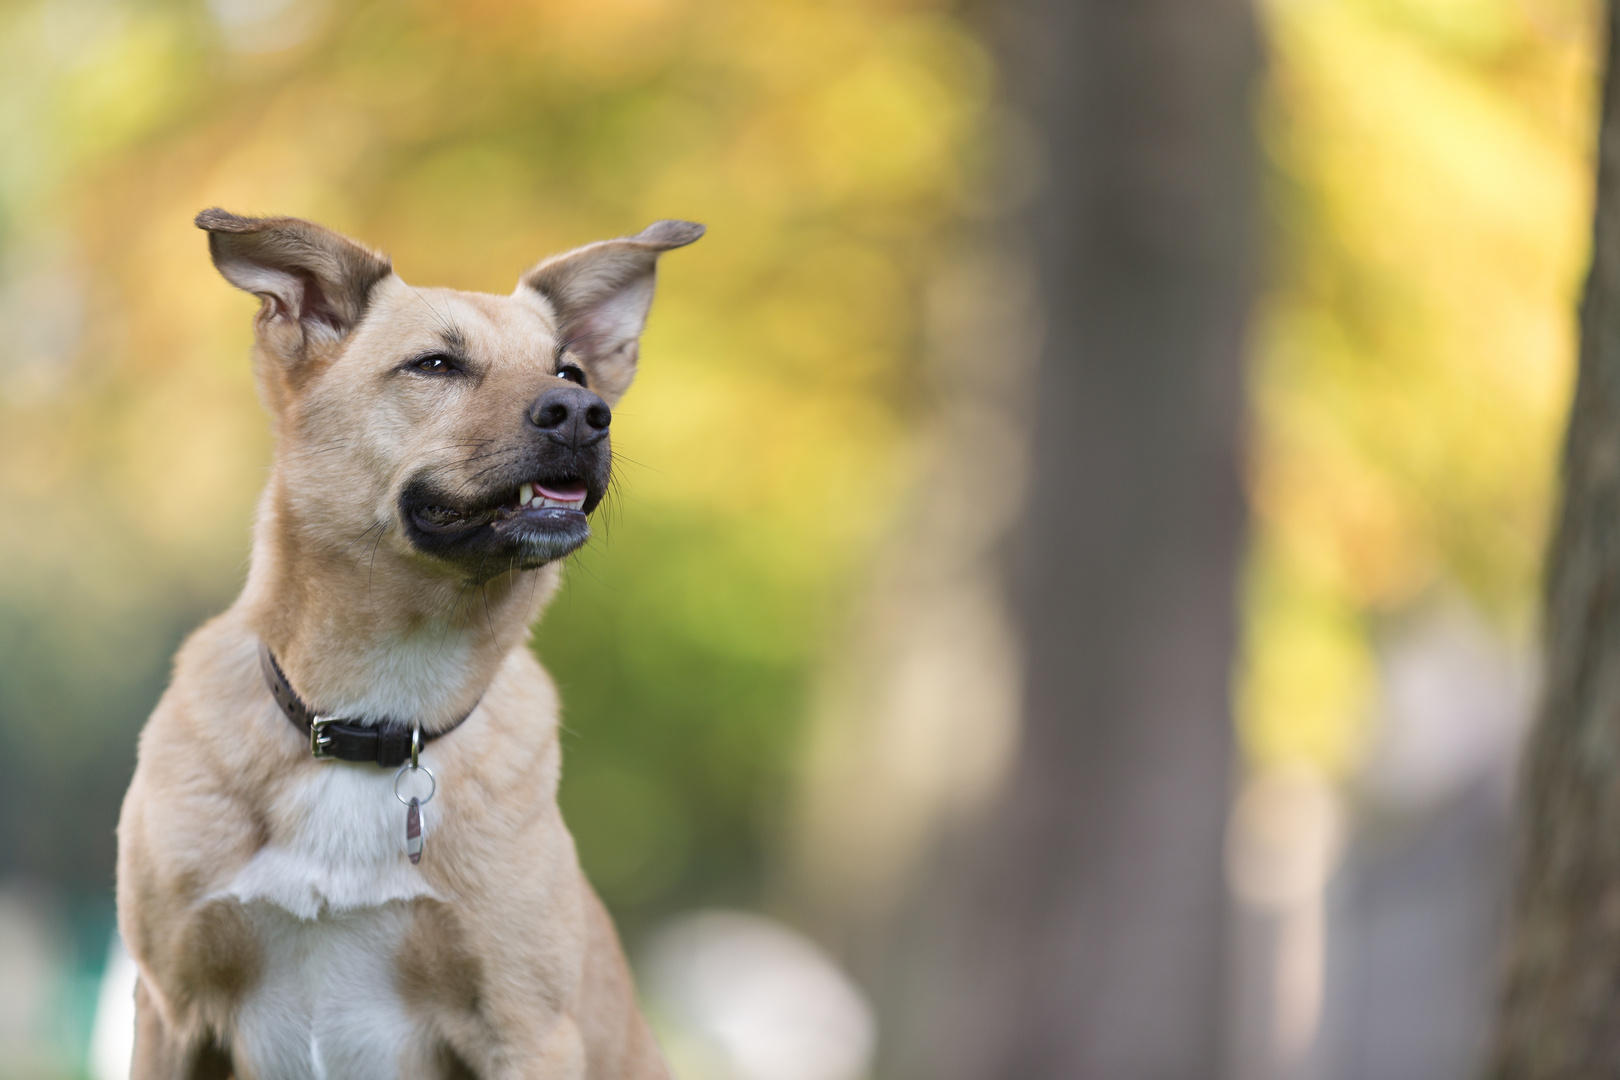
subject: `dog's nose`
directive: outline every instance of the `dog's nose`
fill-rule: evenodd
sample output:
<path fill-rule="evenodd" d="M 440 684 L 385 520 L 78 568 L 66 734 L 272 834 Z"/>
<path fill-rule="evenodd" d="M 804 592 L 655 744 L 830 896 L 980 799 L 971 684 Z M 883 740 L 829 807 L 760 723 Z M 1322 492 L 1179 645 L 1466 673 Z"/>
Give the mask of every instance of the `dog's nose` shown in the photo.
<path fill-rule="evenodd" d="M 585 388 L 573 384 L 549 388 L 529 408 L 529 418 L 534 425 L 546 433 L 554 440 L 576 450 L 600 440 L 611 423 L 611 411 L 602 399 Z"/>

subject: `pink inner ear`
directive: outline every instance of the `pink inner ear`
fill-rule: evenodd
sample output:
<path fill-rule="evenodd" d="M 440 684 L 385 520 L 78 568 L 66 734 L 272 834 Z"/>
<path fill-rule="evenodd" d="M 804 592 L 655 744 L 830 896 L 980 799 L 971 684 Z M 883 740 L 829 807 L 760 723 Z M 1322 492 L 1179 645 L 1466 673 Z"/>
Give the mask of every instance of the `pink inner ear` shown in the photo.
<path fill-rule="evenodd" d="M 341 335 L 344 320 L 327 298 L 316 275 L 306 269 L 272 267 L 243 260 L 230 259 L 222 261 L 220 268 L 225 277 L 239 287 L 256 295 L 270 305 L 270 315 L 305 322 L 315 322 Z"/>
<path fill-rule="evenodd" d="M 321 323 L 338 333 L 342 332 L 344 320 L 331 304 L 322 289 L 317 277 L 309 271 L 298 271 L 294 273 L 301 287 L 301 302 L 297 317 L 303 321 L 313 321 Z"/>
<path fill-rule="evenodd" d="M 567 331 L 570 345 L 588 358 L 601 358 L 612 354 L 639 337 L 644 327 L 655 289 L 655 275 L 648 273 L 613 291 L 594 303 L 583 305 L 569 317 Z"/>

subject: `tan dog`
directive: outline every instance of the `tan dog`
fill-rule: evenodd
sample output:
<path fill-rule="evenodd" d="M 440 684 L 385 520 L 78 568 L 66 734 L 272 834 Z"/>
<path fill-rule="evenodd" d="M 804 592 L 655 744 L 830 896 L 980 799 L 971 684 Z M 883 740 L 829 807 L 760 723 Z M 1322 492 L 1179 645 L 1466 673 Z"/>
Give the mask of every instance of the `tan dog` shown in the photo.
<path fill-rule="evenodd" d="M 134 1080 L 234 1076 L 242 1080 L 427 1080 L 431 1078 L 667 1078 L 667 1070 L 639 1010 L 613 925 L 582 874 L 555 800 L 559 769 L 556 689 L 525 644 L 527 631 L 558 583 L 557 560 L 582 545 L 610 477 L 609 410 L 632 381 L 659 253 L 697 240 L 703 227 L 673 220 L 555 257 L 526 273 L 510 297 L 408 287 L 382 255 L 300 219 L 246 219 L 213 209 L 197 216 L 221 274 L 263 301 L 256 322 L 256 376 L 278 437 L 274 464 L 258 510 L 250 574 L 240 599 L 183 645 L 172 682 L 145 729 L 119 828 L 118 924 L 140 970 Z M 411 736 L 419 739 L 421 772 L 409 767 Z"/>

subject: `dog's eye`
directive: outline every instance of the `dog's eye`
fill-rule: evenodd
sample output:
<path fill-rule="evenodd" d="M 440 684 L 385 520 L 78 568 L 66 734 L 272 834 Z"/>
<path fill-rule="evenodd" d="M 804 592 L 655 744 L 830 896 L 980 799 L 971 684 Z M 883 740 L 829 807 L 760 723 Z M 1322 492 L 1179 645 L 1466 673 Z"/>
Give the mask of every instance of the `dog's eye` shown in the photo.
<path fill-rule="evenodd" d="M 416 361 L 413 366 L 418 370 L 432 374 L 446 374 L 455 370 L 453 362 L 447 356 L 435 354 Z"/>
<path fill-rule="evenodd" d="M 557 373 L 557 377 L 573 382 L 583 387 L 587 384 L 585 373 L 581 368 L 573 364 L 565 364 Z"/>

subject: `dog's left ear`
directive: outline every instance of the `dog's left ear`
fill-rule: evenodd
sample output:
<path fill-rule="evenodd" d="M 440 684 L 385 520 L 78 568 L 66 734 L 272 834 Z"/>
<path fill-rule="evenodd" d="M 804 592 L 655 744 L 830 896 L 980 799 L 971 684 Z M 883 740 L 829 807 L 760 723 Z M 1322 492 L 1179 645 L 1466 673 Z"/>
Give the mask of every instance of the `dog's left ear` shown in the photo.
<path fill-rule="evenodd" d="M 209 251 L 218 270 L 232 284 L 259 297 L 263 303 L 254 324 L 261 343 L 283 367 L 283 375 L 294 386 L 347 336 L 364 314 L 373 285 L 393 273 L 390 259 L 322 226 L 297 218 L 247 218 L 215 208 L 198 213 L 194 223 L 209 234 Z"/>
<path fill-rule="evenodd" d="M 594 243 L 545 260 L 522 276 L 518 289 L 534 289 L 550 302 L 558 317 L 563 342 L 586 363 L 591 387 L 612 403 L 627 389 L 635 373 L 640 338 L 654 293 L 657 258 L 661 252 L 691 244 L 705 234 L 705 226 L 693 222 L 666 220 L 654 223 L 635 236 Z"/>

